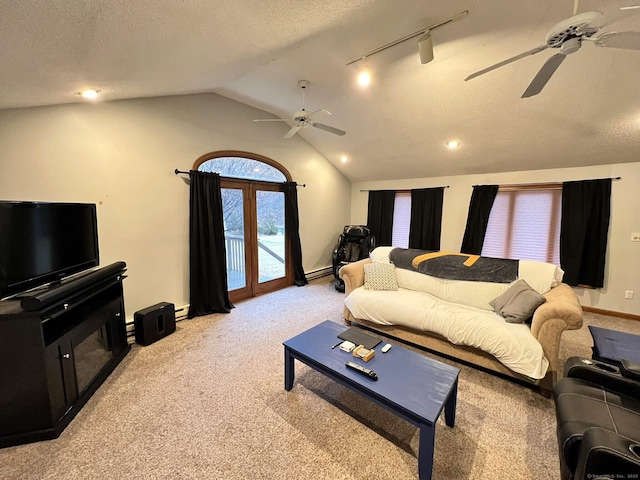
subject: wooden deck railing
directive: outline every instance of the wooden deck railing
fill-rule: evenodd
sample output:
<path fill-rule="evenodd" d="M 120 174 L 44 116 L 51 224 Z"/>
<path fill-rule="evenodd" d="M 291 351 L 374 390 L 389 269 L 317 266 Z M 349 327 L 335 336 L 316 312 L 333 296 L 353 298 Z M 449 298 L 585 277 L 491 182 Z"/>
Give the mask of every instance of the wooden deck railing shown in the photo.
<path fill-rule="evenodd" d="M 233 235 L 225 234 L 227 262 L 227 270 L 242 272 L 245 272 L 245 258 L 244 237 L 240 235 Z M 258 241 L 258 247 L 260 248 L 280 263 L 284 265 L 285 262 L 283 258 L 265 245 L 262 242 Z"/>

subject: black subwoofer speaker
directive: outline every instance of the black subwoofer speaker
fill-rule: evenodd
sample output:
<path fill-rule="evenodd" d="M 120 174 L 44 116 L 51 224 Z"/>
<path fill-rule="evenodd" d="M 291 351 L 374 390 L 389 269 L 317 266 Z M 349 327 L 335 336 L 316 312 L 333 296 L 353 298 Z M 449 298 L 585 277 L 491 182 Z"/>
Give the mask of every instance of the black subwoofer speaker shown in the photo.
<path fill-rule="evenodd" d="M 175 319 L 175 307 L 173 303 L 162 302 L 138 311 L 134 313 L 134 323 L 135 339 L 137 343 L 145 346 L 155 342 L 163 338 L 172 333 L 176 330 Z"/>

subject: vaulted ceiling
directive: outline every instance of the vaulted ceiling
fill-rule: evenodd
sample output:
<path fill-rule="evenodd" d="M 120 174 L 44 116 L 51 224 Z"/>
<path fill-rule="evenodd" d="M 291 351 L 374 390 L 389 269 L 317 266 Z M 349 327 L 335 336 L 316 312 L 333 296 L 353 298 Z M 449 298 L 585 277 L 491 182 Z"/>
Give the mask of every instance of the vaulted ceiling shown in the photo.
<path fill-rule="evenodd" d="M 586 40 L 579 52 L 569 55 L 538 96 L 519 98 L 542 66 L 558 50 L 547 49 L 465 82 L 467 75 L 545 43 L 546 34 L 555 24 L 574 14 L 575 0 L 240 0 L 236 1 L 82 0 L 53 1 L 29 0 L 0 0 L 0 108 L 7 109 L 85 101 L 73 93 L 84 88 L 100 88 L 102 101 L 205 92 L 214 92 L 265 111 L 261 118 L 289 117 L 303 106 L 298 80 L 309 80 L 304 105 L 308 111 L 324 108 L 333 114 L 317 120 L 348 132 L 342 137 L 314 128 L 300 129 L 299 134 L 353 181 L 407 178 L 552 168 L 640 161 L 640 50 L 601 48 Z M 374 79 L 366 90 L 357 85 L 355 78 L 364 61 L 346 64 L 377 48 L 467 10 L 469 15 L 432 31 L 435 60 L 421 65 L 415 37 L 365 59 Z M 594 10 L 619 15 L 619 7 L 639 2 L 632 0 L 579 0 L 577 13 Z M 640 9 L 632 11 L 602 31 L 640 31 Z M 444 145 L 453 138 L 462 144 L 454 151 Z M 281 136 L 292 126 L 283 122 Z M 349 157 L 347 164 L 340 161 L 342 154 Z"/>

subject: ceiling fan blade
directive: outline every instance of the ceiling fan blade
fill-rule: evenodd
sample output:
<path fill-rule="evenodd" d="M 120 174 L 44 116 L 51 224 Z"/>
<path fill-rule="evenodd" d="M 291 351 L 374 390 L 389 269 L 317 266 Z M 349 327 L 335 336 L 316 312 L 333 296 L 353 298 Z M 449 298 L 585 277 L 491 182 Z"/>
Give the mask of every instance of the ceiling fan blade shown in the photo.
<path fill-rule="evenodd" d="M 618 22 L 623 20 L 640 14 L 640 5 L 630 5 L 632 6 L 622 7 L 616 10 L 611 10 L 609 11 L 598 19 L 590 23 L 590 26 L 596 28 L 600 29 L 604 27 Z"/>
<path fill-rule="evenodd" d="M 337 135 L 342 136 L 346 134 L 346 132 L 337 128 L 320 123 L 314 122 L 312 126 L 320 129 Z"/>
<path fill-rule="evenodd" d="M 491 66 L 477 72 L 471 74 L 463 80 L 467 81 L 496 69 L 518 60 L 525 57 L 536 54 L 548 48 L 546 44 L 545 44 L 510 58 Z"/>
<path fill-rule="evenodd" d="M 255 119 L 252 121 L 257 122 L 264 122 L 285 121 L 291 121 L 291 119 Z"/>
<path fill-rule="evenodd" d="M 566 54 L 559 53 L 549 58 L 542 67 L 522 95 L 521 98 L 531 97 L 541 92 L 541 91 L 566 57 Z"/>
<path fill-rule="evenodd" d="M 319 109 L 306 115 L 307 118 L 310 118 L 314 116 L 323 115 L 331 115 L 331 112 L 328 111 L 323 109 Z"/>
<path fill-rule="evenodd" d="M 624 32 L 610 32 L 599 36 L 595 41 L 595 45 L 602 47 L 625 49 L 636 50 L 640 50 L 640 32 L 634 31 L 626 31 Z"/>
<path fill-rule="evenodd" d="M 283 138 L 286 139 L 293 137 L 301 127 L 299 126 L 295 126 L 291 128 Z"/>

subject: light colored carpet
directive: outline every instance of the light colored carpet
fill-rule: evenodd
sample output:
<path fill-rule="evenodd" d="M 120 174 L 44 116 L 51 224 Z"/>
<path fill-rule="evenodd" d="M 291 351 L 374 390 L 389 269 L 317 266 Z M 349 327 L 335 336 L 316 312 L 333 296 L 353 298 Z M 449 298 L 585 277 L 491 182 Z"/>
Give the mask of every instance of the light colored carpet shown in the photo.
<path fill-rule="evenodd" d="M 0 478 L 5 479 L 318 479 L 417 479 L 418 429 L 296 361 L 296 381 L 291 392 L 284 391 L 282 342 L 326 319 L 341 323 L 343 294 L 336 292 L 327 276 L 304 287 L 294 287 L 238 303 L 232 313 L 181 321 L 175 333 L 145 348 L 137 344 L 57 440 L 0 449 Z M 553 402 L 526 388 L 461 365 L 455 428 L 448 428 L 440 418 L 436 431 L 434 479 L 555 479 L 559 477 Z M 590 355 L 591 340 L 586 327 L 576 332 L 565 332 L 561 355 Z M 587 314 L 585 322 L 640 334 L 640 323 Z"/>

